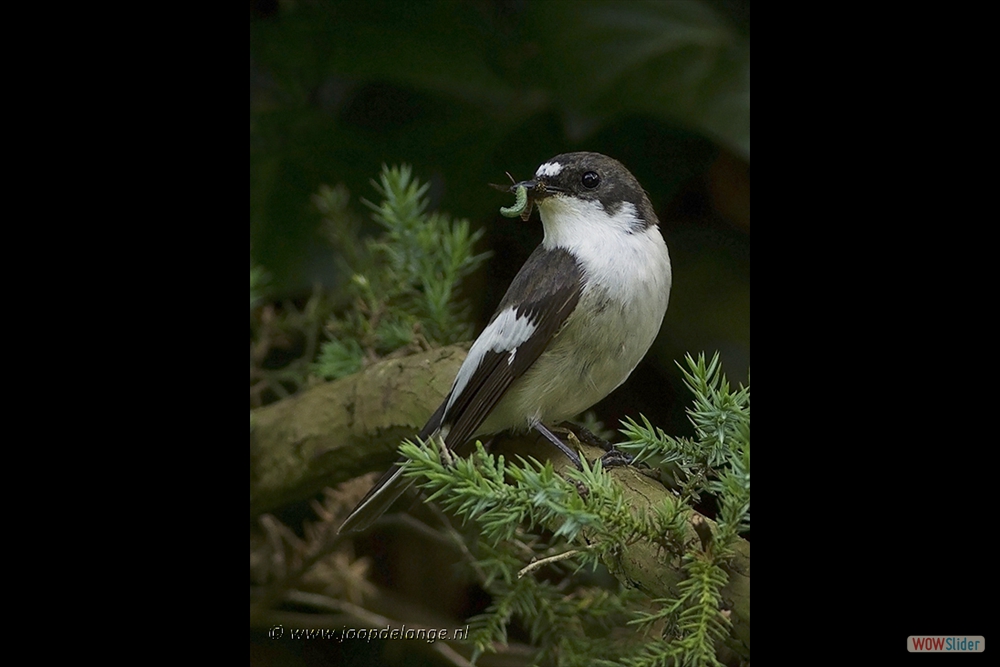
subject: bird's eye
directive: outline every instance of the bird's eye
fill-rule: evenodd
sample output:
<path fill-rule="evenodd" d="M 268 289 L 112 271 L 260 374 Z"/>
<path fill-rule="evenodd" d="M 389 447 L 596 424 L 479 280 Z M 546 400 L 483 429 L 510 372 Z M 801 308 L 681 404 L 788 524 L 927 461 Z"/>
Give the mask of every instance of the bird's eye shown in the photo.
<path fill-rule="evenodd" d="M 582 177 L 582 182 L 585 187 L 589 189 L 594 189 L 599 185 L 600 181 L 600 177 L 595 171 L 589 171 L 584 173 Z"/>

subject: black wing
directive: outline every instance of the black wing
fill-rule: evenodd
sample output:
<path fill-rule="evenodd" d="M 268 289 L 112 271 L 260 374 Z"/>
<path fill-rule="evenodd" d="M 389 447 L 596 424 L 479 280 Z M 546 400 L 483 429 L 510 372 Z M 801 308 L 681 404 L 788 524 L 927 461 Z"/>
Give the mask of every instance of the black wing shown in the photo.
<path fill-rule="evenodd" d="M 539 245 L 515 277 L 481 337 L 490 335 L 491 327 L 502 313 L 513 308 L 517 316 L 525 318 L 536 327 L 531 335 L 518 345 L 512 359 L 510 350 L 485 350 L 468 380 L 462 387 L 453 386 L 452 390 L 421 431 L 419 437 L 424 441 L 433 436 L 446 424 L 450 427 L 445 438 L 445 445 L 452 448 L 464 442 L 474 434 L 515 380 L 526 372 L 542 353 L 573 311 L 579 300 L 584 278 L 579 265 L 570 253 L 561 249 L 545 250 Z M 346 519 L 338 532 L 363 530 L 373 523 L 414 481 L 403 477 L 401 465 L 406 459 L 402 457 L 383 475 Z M 455 389 L 461 392 L 449 407 Z M 469 354 L 465 363 L 476 363 Z"/>
<path fill-rule="evenodd" d="M 451 407 L 446 412 L 440 411 L 434 415 L 451 426 L 445 442 L 450 448 L 460 444 L 472 436 L 515 380 L 525 373 L 543 352 L 577 305 L 583 284 L 583 273 L 571 253 L 561 249 L 545 250 L 539 245 L 515 277 L 481 337 L 487 335 L 500 314 L 510 309 L 536 326 L 529 338 L 519 345 L 512 360 L 509 350 L 487 350 Z M 432 430 L 440 426 L 442 421 L 435 425 L 432 418 Z"/>

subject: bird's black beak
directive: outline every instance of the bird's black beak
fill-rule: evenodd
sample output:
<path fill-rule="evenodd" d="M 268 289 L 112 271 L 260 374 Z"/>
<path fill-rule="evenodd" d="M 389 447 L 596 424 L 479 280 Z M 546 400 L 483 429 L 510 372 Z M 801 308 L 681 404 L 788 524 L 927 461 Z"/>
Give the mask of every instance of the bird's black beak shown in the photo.
<path fill-rule="evenodd" d="M 507 217 L 519 217 L 525 221 L 529 219 L 534 206 L 540 200 L 562 191 L 562 190 L 547 183 L 543 179 L 536 178 L 519 182 L 509 186 L 504 186 L 496 184 L 488 184 L 496 190 L 511 192 L 517 196 L 517 201 L 514 206 L 500 208 L 501 214 Z"/>
<path fill-rule="evenodd" d="M 555 193 L 544 181 L 537 178 L 520 182 L 510 186 L 510 192 L 515 193 L 520 187 L 524 187 L 527 193 L 527 202 L 523 211 L 520 216 L 522 220 L 527 221 L 530 217 L 534 205 L 539 201 Z"/>
<path fill-rule="evenodd" d="M 554 194 L 554 190 L 550 189 L 544 181 L 537 179 L 533 179 L 514 184 L 509 189 L 511 193 L 516 192 L 517 188 L 521 187 L 525 187 L 531 200 L 536 201 Z"/>

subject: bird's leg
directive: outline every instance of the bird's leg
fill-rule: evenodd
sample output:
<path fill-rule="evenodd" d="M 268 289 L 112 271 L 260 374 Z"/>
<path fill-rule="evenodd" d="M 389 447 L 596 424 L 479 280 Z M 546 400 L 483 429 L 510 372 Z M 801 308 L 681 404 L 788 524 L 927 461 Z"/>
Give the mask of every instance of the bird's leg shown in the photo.
<path fill-rule="evenodd" d="M 633 462 L 633 457 L 625 452 L 615 449 L 613 444 L 606 440 L 597 436 L 584 427 L 565 421 L 559 425 L 560 428 L 574 433 L 579 440 L 586 444 L 599 447 L 607 453 L 600 458 L 602 464 L 605 468 L 629 465 Z"/>
<path fill-rule="evenodd" d="M 583 466 L 578 454 L 571 449 L 547 428 L 540 422 L 534 424 L 534 429 L 538 432 L 567 456 L 570 460 L 578 469 L 582 470 Z"/>

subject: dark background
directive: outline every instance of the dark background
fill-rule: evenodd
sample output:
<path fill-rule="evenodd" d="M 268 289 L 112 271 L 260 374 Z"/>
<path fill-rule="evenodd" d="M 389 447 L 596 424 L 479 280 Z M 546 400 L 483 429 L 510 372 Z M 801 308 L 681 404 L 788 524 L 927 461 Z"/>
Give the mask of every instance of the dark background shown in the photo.
<path fill-rule="evenodd" d="M 513 201 L 487 184 L 529 177 L 540 163 L 559 153 L 577 150 L 599 151 L 621 160 L 645 187 L 658 214 L 673 262 L 674 284 L 661 336 L 629 381 L 594 409 L 609 427 L 625 416 L 645 415 L 672 435 L 692 432 L 683 412 L 690 399 L 674 363 L 688 353 L 720 351 L 728 377 L 746 382 L 750 361 L 749 2 L 512 1 L 488 0 L 426 2 L 386 1 L 256 1 L 250 3 L 250 258 L 269 272 L 271 297 L 307 295 L 316 281 L 330 285 L 335 279 L 330 247 L 319 233 L 320 216 L 309 200 L 321 184 L 346 184 L 359 216 L 369 217 L 359 199 L 378 197 L 369 182 L 384 164 L 410 163 L 419 179 L 431 182 L 431 206 L 487 229 L 482 248 L 495 252 L 485 268 L 469 279 L 462 294 L 471 301 L 481 328 L 499 301 L 510 280 L 542 236 L 537 214 L 527 223 L 501 217 L 497 209 Z"/>

